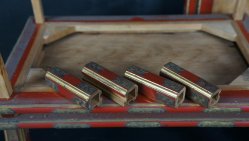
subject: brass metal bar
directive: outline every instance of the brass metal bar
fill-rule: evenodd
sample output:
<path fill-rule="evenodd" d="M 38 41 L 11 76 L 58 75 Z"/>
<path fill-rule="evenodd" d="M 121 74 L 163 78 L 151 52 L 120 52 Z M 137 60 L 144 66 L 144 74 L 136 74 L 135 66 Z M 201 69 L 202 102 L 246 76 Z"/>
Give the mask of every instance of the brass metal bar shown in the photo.
<path fill-rule="evenodd" d="M 136 84 L 129 80 L 123 77 L 118 75 L 115 73 L 110 71 L 96 63 L 92 62 L 90 62 L 83 67 L 82 72 L 84 76 L 84 79 L 90 82 L 96 86 L 103 90 L 103 94 L 105 95 L 117 103 L 123 106 L 128 105 L 130 102 L 135 100 L 137 96 L 138 91 L 138 87 Z"/>
<path fill-rule="evenodd" d="M 186 97 L 203 106 L 207 107 L 215 105 L 218 101 L 220 96 L 219 95 L 220 91 L 221 93 L 221 89 L 218 87 L 210 83 L 196 75 L 186 70 L 171 62 L 168 63 L 163 66 L 162 70 L 161 68 L 160 75 L 164 77 L 169 78 L 182 84 L 186 86 L 187 86 L 187 90 Z"/>
<path fill-rule="evenodd" d="M 56 67 L 51 67 L 53 68 L 49 68 L 45 75 L 46 80 L 48 81 L 51 87 L 52 87 L 60 94 L 74 103 L 78 104 L 90 110 L 99 105 L 103 102 L 101 97 L 102 91 L 98 89 L 92 85 L 73 76 Z"/>
<path fill-rule="evenodd" d="M 139 93 L 143 94 L 149 98 L 157 101 L 169 106 L 173 107 L 177 107 L 184 101 L 186 88 L 182 85 L 165 78 L 159 76 L 149 72 L 143 69 L 136 66 L 130 66 L 125 73 L 125 76 L 130 79 L 139 84 Z"/>

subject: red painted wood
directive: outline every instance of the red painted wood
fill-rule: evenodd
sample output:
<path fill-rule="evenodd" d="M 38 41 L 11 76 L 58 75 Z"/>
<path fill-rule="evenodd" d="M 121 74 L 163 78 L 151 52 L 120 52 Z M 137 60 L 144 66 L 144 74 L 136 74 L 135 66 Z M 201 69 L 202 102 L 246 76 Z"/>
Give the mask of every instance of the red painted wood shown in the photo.
<path fill-rule="evenodd" d="M 212 13 L 213 1 L 214 0 L 202 0 L 200 11 L 200 14 L 208 14 Z"/>
<path fill-rule="evenodd" d="M 249 112 L 249 107 L 247 106 L 243 106 L 242 108 L 241 106 L 241 111 L 244 112 Z"/>
<path fill-rule="evenodd" d="M 39 30 L 40 30 L 41 27 L 42 26 L 37 24 L 34 32 L 32 37 L 29 42 L 28 46 L 25 51 L 22 57 L 19 62 L 11 80 L 12 87 L 13 86 L 15 86 L 17 80 L 23 68 L 23 66 L 26 60 L 27 59 L 30 52 L 34 43 L 34 42 Z"/>
<path fill-rule="evenodd" d="M 234 122 L 234 126 L 237 127 L 249 127 L 249 122 L 247 121 L 237 121 L 239 122 Z"/>
<path fill-rule="evenodd" d="M 167 15 L 143 17 L 144 16 L 138 16 L 127 18 L 122 19 L 122 15 L 119 19 L 111 19 L 107 17 L 106 17 L 107 19 L 103 18 L 105 19 L 100 18 L 100 20 L 98 20 L 98 17 L 96 17 L 92 19 L 87 19 L 87 17 L 78 17 L 74 18 L 66 17 L 60 17 L 53 19 L 54 18 L 48 19 L 47 18 L 46 22 L 171 22 L 176 21 L 174 22 L 180 21 L 184 21 L 188 22 L 195 21 L 210 21 L 214 20 L 216 21 L 223 20 L 227 20 L 232 19 L 232 17 L 227 15 L 196 15 L 196 7 L 194 7 L 194 13 L 191 14 L 193 15 Z M 198 0 L 193 0 L 196 1 Z"/>
<path fill-rule="evenodd" d="M 243 23 L 243 21 L 237 21 L 237 23 L 241 31 L 244 35 L 247 41 L 248 43 L 249 41 L 249 34 L 246 29 Z"/>
<path fill-rule="evenodd" d="M 169 122 L 160 122 L 161 126 L 170 127 L 197 127 L 198 126 L 198 122 L 192 121 L 183 121 L 185 122 L 179 121 L 181 122 L 177 121 L 173 121 L 175 122 L 167 121 Z"/>
<path fill-rule="evenodd" d="M 16 113 L 28 114 L 29 113 L 52 113 L 55 109 L 56 108 L 48 107 L 34 107 L 30 108 L 12 108 L 12 110 Z"/>
<path fill-rule="evenodd" d="M 221 90 L 220 96 L 221 94 L 221 98 L 241 98 L 241 99 L 245 98 L 249 98 L 249 90 L 223 90 L 222 92 Z"/>
<path fill-rule="evenodd" d="M 10 100 L 6 100 L 0 99 L 0 102 L 11 103 L 21 101 L 42 101 L 51 101 L 56 100 L 56 102 L 63 102 L 64 104 L 65 99 L 59 94 L 55 92 L 15 92 Z M 240 99 L 249 98 L 249 90 L 223 90 L 221 93 L 221 97 L 225 98 L 223 99 L 232 98 L 238 98 Z M 153 103 L 153 100 L 151 100 L 141 95 L 139 95 L 137 100 L 136 103 Z M 39 104 L 38 102 L 37 104 Z"/>
<path fill-rule="evenodd" d="M 17 92 L 15 93 L 14 94 L 12 99 L 17 101 L 19 100 L 23 101 L 21 100 L 32 100 L 37 101 L 42 100 L 46 101 L 44 100 L 52 100 L 61 101 L 65 99 L 59 94 L 55 92 Z"/>
<path fill-rule="evenodd" d="M 42 123 L 17 123 L 17 127 L 20 128 L 54 128 L 54 123 L 52 122 L 44 122 Z"/>
<path fill-rule="evenodd" d="M 188 113 L 197 112 L 202 112 L 206 109 L 205 108 L 198 106 L 189 107 L 185 107 L 181 106 L 183 107 L 175 108 L 165 107 L 166 112 L 190 112 Z"/>
<path fill-rule="evenodd" d="M 95 113 L 117 113 L 124 112 L 128 112 L 129 108 L 130 107 L 96 107 L 95 110 L 94 108 L 92 112 Z"/>
<path fill-rule="evenodd" d="M 189 15 L 192 15 L 197 14 L 197 10 L 198 0 L 190 0 L 189 9 Z"/>
<path fill-rule="evenodd" d="M 140 22 L 141 21 L 145 21 L 145 19 L 141 17 L 134 17 L 129 20 L 131 21 Z"/>
<path fill-rule="evenodd" d="M 93 122 L 87 123 L 91 126 L 89 127 L 125 127 L 126 126 L 126 122 L 122 121 L 124 122 Z"/>
<path fill-rule="evenodd" d="M 82 109 L 79 107 L 75 106 L 69 101 L 55 92 L 46 92 L 41 93 L 37 92 L 36 93 L 32 92 L 27 92 L 25 93 L 17 93 L 9 100 L 0 100 L 0 107 L 12 106 L 14 108 L 9 108 L 18 114 L 35 113 L 51 113 L 57 110 L 62 109 Z M 97 107 L 91 112 L 96 113 L 122 113 L 127 112 L 131 108 L 163 108 L 167 112 L 173 113 L 176 112 L 180 113 L 181 112 L 191 113 L 196 112 L 203 112 L 206 108 L 198 106 L 181 106 L 178 108 L 171 108 L 166 106 L 136 105 L 131 105 L 123 107 L 117 105 L 112 102 L 104 100 L 103 107 Z M 249 112 L 249 107 L 247 106 L 226 105 L 222 105 L 222 103 L 230 103 L 235 101 L 239 103 L 248 103 L 249 99 L 249 90 L 225 90 L 221 92 L 221 97 L 219 105 L 221 105 L 221 108 L 241 108 L 242 112 Z M 155 103 L 154 101 L 143 96 L 139 95 L 135 103 L 136 104 L 146 104 L 150 103 L 151 104 Z M 48 107 L 36 107 L 40 104 L 48 105 Z M 186 99 L 184 103 L 190 103 Z M 107 104 L 113 104 L 115 105 L 105 105 Z M 50 107 L 50 104 L 55 106 Z"/>

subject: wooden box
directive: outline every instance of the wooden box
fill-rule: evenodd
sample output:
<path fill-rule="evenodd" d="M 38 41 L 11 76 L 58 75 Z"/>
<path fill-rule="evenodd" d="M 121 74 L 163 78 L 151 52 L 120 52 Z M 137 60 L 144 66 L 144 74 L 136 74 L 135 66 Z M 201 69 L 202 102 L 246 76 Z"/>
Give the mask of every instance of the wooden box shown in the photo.
<path fill-rule="evenodd" d="M 193 0 L 187 0 L 185 5 L 186 15 L 134 16 L 84 17 L 54 17 L 44 18 L 40 0 L 32 0 L 35 18 L 29 18 L 19 39 L 4 67 L 0 70 L 8 73 L 9 80 L 6 73 L 1 73 L 2 78 L 0 84 L 5 87 L 5 91 L 1 91 L 0 112 L 4 118 L 0 118 L 0 128 L 4 129 L 27 128 L 75 128 L 98 127 L 187 127 L 213 127 L 217 126 L 226 127 L 249 127 L 249 95 L 248 78 L 249 72 L 247 68 L 249 60 L 249 18 L 248 14 L 249 4 L 246 0 L 224 0 L 203 0 L 198 3 Z M 140 66 L 150 71 L 158 74 L 161 67 L 170 60 L 199 75 L 222 88 L 221 98 L 218 104 L 214 107 L 207 109 L 186 100 L 182 106 L 177 109 L 158 104 L 142 96 L 138 97 L 137 101 L 129 106 L 121 107 L 109 100 L 104 98 L 103 105 L 90 112 L 70 102 L 53 91 L 44 81 L 44 68 L 48 66 L 55 66 L 60 67 L 81 78 L 81 68 L 89 61 L 97 62 L 123 76 L 126 67 L 133 64 Z M 11 88 L 7 86 L 10 81 L 13 91 L 11 94 Z"/>

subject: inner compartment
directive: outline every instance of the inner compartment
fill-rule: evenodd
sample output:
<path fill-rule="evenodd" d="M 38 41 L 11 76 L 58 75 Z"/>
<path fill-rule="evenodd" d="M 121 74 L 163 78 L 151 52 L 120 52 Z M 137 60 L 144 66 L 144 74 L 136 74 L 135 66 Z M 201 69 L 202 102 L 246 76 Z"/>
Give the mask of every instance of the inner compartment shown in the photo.
<path fill-rule="evenodd" d="M 99 93 L 95 94 L 92 98 L 90 103 L 91 105 L 91 107 L 95 107 L 99 104 L 101 103 L 100 94 L 101 93 Z"/>
<path fill-rule="evenodd" d="M 137 95 L 136 91 L 137 92 L 136 88 L 133 88 L 129 93 L 128 91 L 127 101 L 128 103 L 135 100 L 137 96 Z"/>
<path fill-rule="evenodd" d="M 185 98 L 186 88 L 184 89 L 180 92 L 180 94 L 178 98 L 177 105 L 179 105 L 183 102 Z"/>
<path fill-rule="evenodd" d="M 219 91 L 215 93 L 212 97 L 210 101 L 210 105 L 213 105 L 217 103 L 220 97 L 219 93 L 221 92 Z"/>
<path fill-rule="evenodd" d="M 128 34 L 124 33 L 120 34 L 116 33 L 110 34 L 90 34 L 78 33 L 68 36 L 49 45 L 45 46 L 45 56 L 41 63 L 40 67 L 55 66 L 59 67 L 80 78 L 82 77 L 81 70 L 86 63 L 93 61 L 121 75 L 123 75 L 127 67 L 131 65 L 136 65 L 154 73 L 158 74 L 164 64 L 170 61 L 175 63 L 207 80 L 212 83 L 221 85 L 228 84 L 244 71 L 246 70 L 247 66 L 235 43 L 225 40 L 203 32 L 187 32 L 185 33 L 173 33 L 169 34 L 161 33 L 146 33 L 140 34 L 132 33 Z"/>

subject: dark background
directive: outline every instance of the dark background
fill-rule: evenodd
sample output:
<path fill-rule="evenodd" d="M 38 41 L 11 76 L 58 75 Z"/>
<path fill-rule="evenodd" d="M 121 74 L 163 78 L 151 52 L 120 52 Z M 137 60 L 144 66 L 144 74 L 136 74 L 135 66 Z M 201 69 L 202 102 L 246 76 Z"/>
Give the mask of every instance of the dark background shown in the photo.
<path fill-rule="evenodd" d="M 33 141 L 52 141 L 56 140 L 65 141 L 83 141 L 106 140 L 110 141 L 144 140 L 174 140 L 172 141 L 184 140 L 213 141 L 219 139 L 229 141 L 241 139 L 248 140 L 249 136 L 247 132 L 247 128 L 180 128 L 156 128 L 138 129 L 134 128 L 130 129 L 126 128 L 102 128 L 98 129 L 32 129 L 30 134 Z M 45 14 L 50 16 L 55 15 L 133 15 L 151 15 L 174 14 L 183 14 L 183 0 L 43 0 Z M 32 15 L 32 12 L 30 0 L 0 0 L 0 50 L 5 61 L 7 58 L 23 28 L 28 17 Z M 3 133 L 0 131 L 0 141 L 3 141 Z"/>

